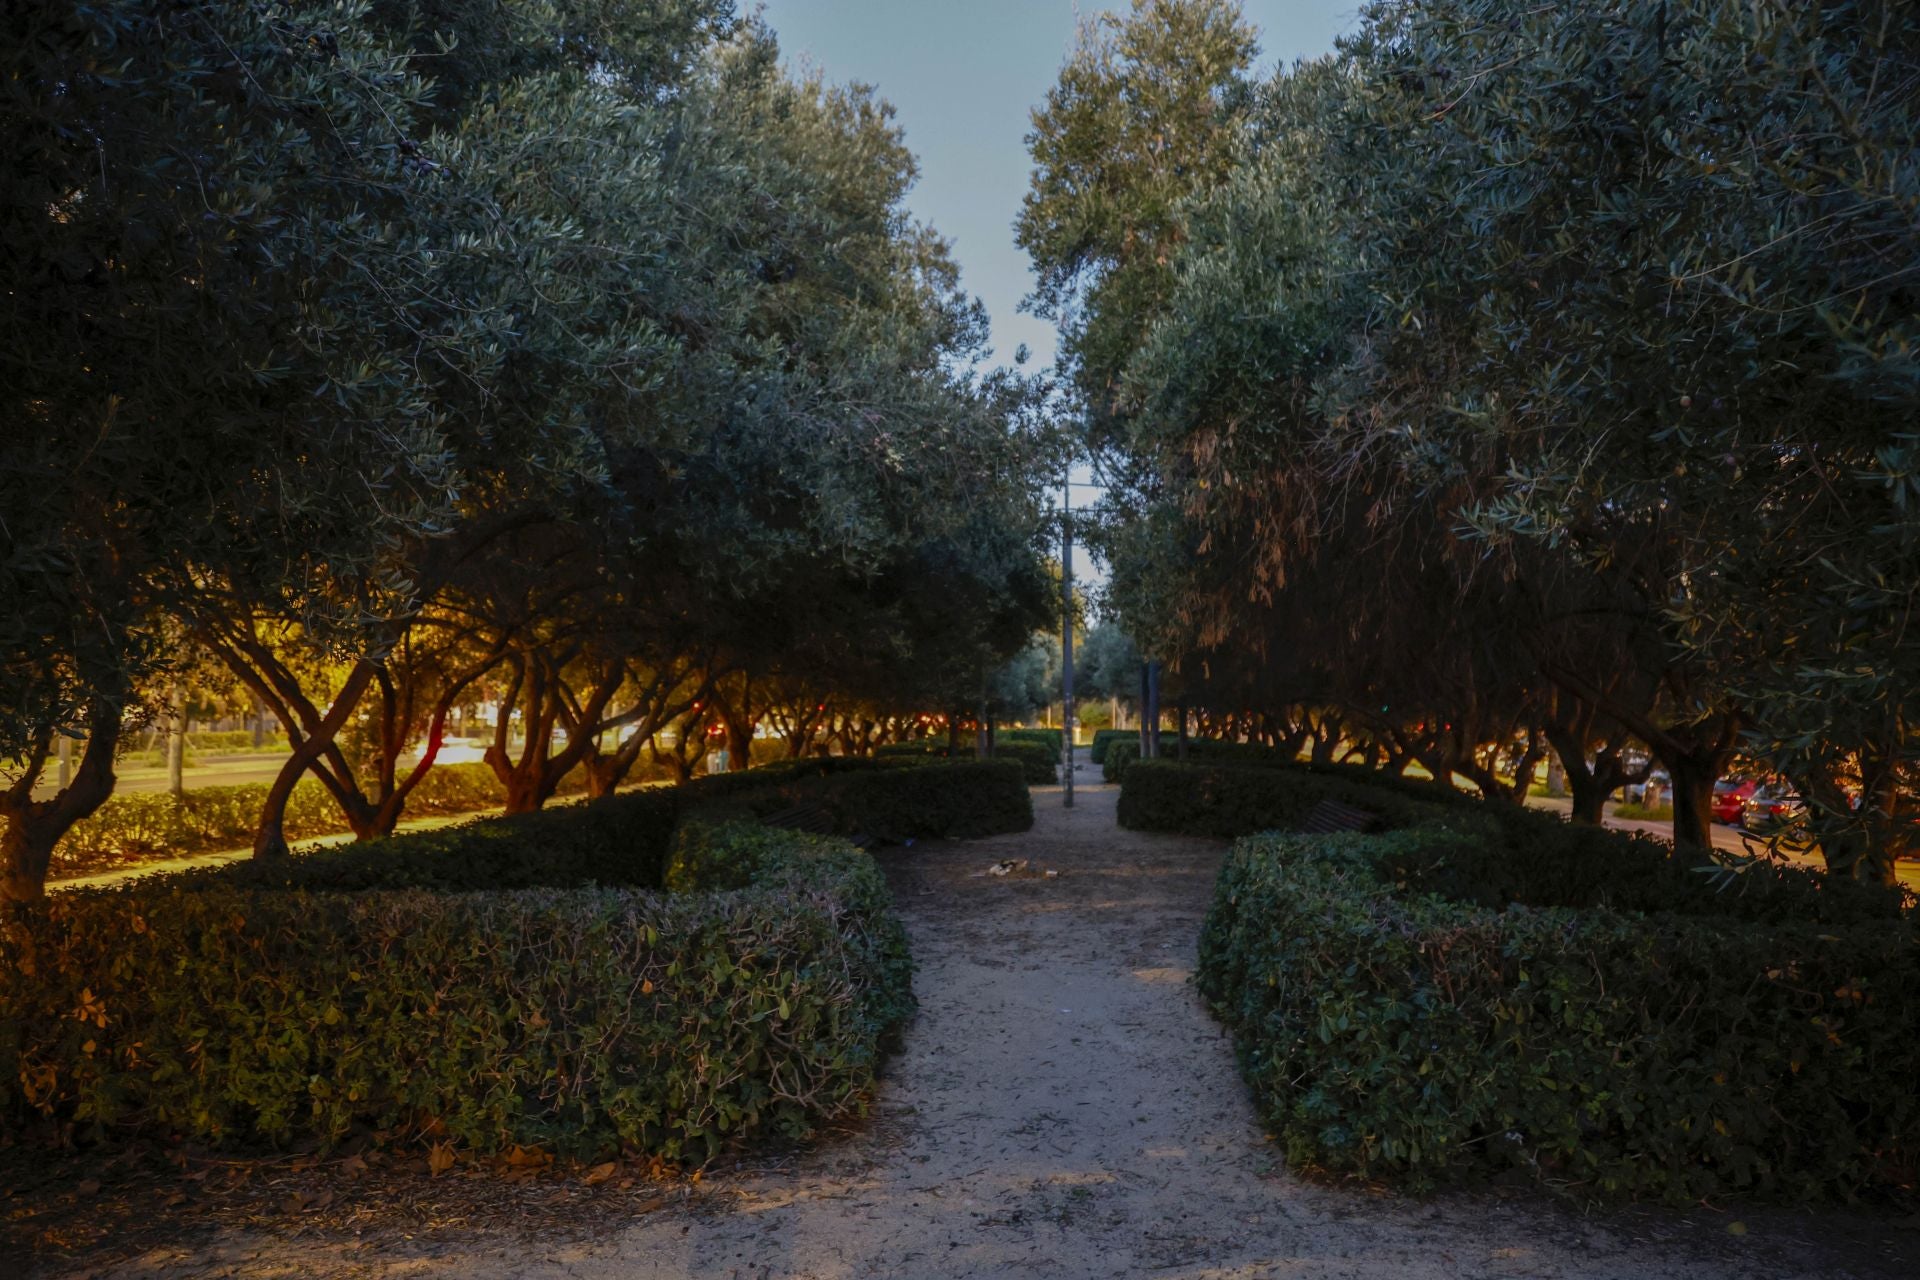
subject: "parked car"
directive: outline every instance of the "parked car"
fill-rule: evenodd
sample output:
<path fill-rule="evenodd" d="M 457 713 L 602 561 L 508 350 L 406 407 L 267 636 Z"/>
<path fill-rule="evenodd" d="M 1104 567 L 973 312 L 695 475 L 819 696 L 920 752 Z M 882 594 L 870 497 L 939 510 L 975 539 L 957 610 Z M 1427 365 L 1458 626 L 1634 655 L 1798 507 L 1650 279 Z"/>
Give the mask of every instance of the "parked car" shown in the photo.
<path fill-rule="evenodd" d="M 1651 770 L 1647 778 L 1640 782 L 1626 784 L 1622 789 L 1622 799 L 1627 804 L 1645 804 L 1650 787 L 1658 791 L 1664 802 L 1671 797 L 1671 775 L 1664 769 L 1656 768 Z"/>
<path fill-rule="evenodd" d="M 1804 803 L 1799 795 L 1788 787 L 1775 784 L 1759 787 L 1748 799 L 1742 811 L 1741 824 L 1748 832 L 1763 833 L 1775 830 L 1797 819 L 1804 810 Z"/>
<path fill-rule="evenodd" d="M 1713 817 L 1716 821 L 1729 825 L 1740 825 L 1746 804 L 1759 788 L 1759 780 L 1750 778 L 1742 779 L 1728 778 L 1717 782 L 1714 787 L 1711 805 Z"/>

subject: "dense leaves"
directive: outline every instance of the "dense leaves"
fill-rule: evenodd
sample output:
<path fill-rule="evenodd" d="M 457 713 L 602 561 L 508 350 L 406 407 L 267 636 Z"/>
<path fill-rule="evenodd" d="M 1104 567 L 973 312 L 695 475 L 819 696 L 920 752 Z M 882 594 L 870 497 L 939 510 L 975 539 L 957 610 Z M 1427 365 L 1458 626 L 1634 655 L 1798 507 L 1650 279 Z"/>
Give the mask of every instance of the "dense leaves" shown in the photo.
<path fill-rule="evenodd" d="M 985 327 L 940 237 L 904 212 L 916 168 L 885 103 L 868 90 L 785 74 L 772 33 L 722 0 L 532 0 L 499 7 L 349 0 L 165 10 L 127 2 L 17 7 L 5 18 L 4 410 L 19 427 L 0 446 L 0 747 L 6 897 L 33 899 L 55 841 L 111 793 L 114 738 L 194 652 L 212 653 L 288 732 L 294 749 L 259 808 L 256 850 L 284 853 L 296 783 L 311 775 L 362 839 L 389 834 L 428 776 L 453 709 L 499 705 L 491 765 L 512 809 L 537 809 L 576 768 L 604 795 L 665 737 L 683 774 L 715 723 L 744 763 L 758 725 L 777 707 L 796 756 L 833 734 L 860 753 L 901 713 L 971 704 L 986 673 L 1029 641 L 1045 601 L 1033 476 L 1035 389 L 1012 375 L 981 373 Z M 35 793 L 59 735 L 88 744 L 65 791 Z"/>
<path fill-rule="evenodd" d="M 1219 835 L 1293 826 L 1326 797 L 1367 809 L 1395 828 L 1382 835 L 1253 835 L 1229 853 L 1202 937 L 1199 988 L 1229 1029 L 1269 1127 L 1298 1165 L 1424 1185 L 1509 1172 L 1588 1193 L 1649 1195 L 1681 1202 L 1734 1193 L 1792 1200 L 1853 1196 L 1911 1180 L 1916 1099 L 1908 1085 L 1920 1057 L 1914 1004 L 1920 952 L 1911 916 L 1880 888 L 1787 871 L 1722 887 L 1657 842 L 1570 825 L 1419 784 L 1374 785 L 1363 775 L 1288 767 L 1192 766 L 1143 761 L 1128 769 L 1122 803 L 1128 825 Z"/>
<path fill-rule="evenodd" d="M 1158 211 L 1153 246 L 1173 246 L 1155 289 L 1087 293 L 1072 333 L 1127 333 L 1119 354 L 1070 353 L 1103 397 L 1091 439 L 1108 452 L 1119 498 L 1098 537 L 1115 563 L 1109 603 L 1146 651 L 1172 661 L 1220 733 L 1359 753 L 1469 778 L 1484 794 L 1519 797 L 1552 742 L 1585 821 L 1630 771 L 1622 752 L 1635 740 L 1671 773 L 1676 839 L 1706 848 L 1710 786 L 1738 755 L 1797 784 L 1830 866 L 1883 881 L 1916 838 L 1915 635 L 1908 623 L 1920 569 L 1912 471 L 1916 343 L 1915 86 L 1920 83 L 1920 18 L 1893 0 L 1760 8 L 1666 0 L 1603 6 L 1416 0 L 1372 5 L 1336 54 L 1253 82 L 1236 68 L 1217 94 L 1230 162 L 1196 166 L 1180 201 L 1116 153 L 1062 153 L 1047 129 L 1036 136 L 1035 206 L 1064 188 L 1101 190 L 1111 205 Z M 1175 139 L 1193 114 L 1168 110 L 1130 128 Z M 1138 42 L 1166 26 L 1168 5 L 1138 10 L 1126 27 Z M 1092 42 L 1057 91 L 1076 96 Z M 1192 24 L 1218 10 L 1197 0 L 1179 7 Z M 1033 242 L 1039 269 L 1057 258 Z"/>
<path fill-rule="evenodd" d="M 623 1142 L 670 1159 L 699 1159 L 753 1136 L 800 1136 L 863 1107 L 881 1053 L 913 1010 L 907 942 L 874 859 L 838 839 L 772 830 L 738 815 L 825 803 L 838 830 L 927 836 L 992 834 L 1029 826 L 1032 812 L 1015 766 L 991 763 L 904 769 L 822 760 L 270 861 L 255 860 L 110 890 L 65 892 L 18 915 L 0 938 L 0 1116 L 12 1133 L 49 1119 L 96 1137 L 137 1129 L 232 1141 L 342 1138 L 354 1124 L 485 1152 L 520 1143 L 595 1152 Z"/>

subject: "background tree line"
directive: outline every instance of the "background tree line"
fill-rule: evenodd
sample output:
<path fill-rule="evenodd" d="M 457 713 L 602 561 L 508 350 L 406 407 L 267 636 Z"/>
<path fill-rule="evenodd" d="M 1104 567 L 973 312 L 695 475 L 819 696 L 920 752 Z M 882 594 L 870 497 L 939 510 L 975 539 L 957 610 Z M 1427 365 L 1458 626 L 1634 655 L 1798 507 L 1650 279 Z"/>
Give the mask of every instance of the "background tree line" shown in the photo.
<path fill-rule="evenodd" d="M 1671 772 L 1677 840 L 1706 846 L 1712 784 L 1739 754 L 1791 780 L 1808 803 L 1807 830 L 1836 870 L 1880 880 L 1917 844 L 1920 542 L 1920 151 L 1920 14 L 1892 0 L 1787 5 L 1668 0 L 1516 6 L 1493 0 L 1395 0 L 1370 5 L 1334 55 L 1256 78 L 1254 39 L 1231 0 L 1137 0 L 1130 15 L 1093 24 L 1033 124 L 1035 178 L 1018 228 L 1042 281 L 1034 302 L 1063 324 L 1063 364 L 1117 497 L 1097 536 L 1114 567 L 1109 606 L 1149 652 L 1170 662 L 1218 731 L 1351 752 L 1396 769 L 1414 761 L 1518 800 L 1548 750 L 1563 761 L 1579 819 L 1596 821 L 1636 742 Z"/>
<path fill-rule="evenodd" d="M 845 749 L 866 749 L 907 711 L 975 705 L 986 674 L 1027 642 L 1050 598 L 1033 461 L 1043 441 L 1034 385 L 980 368 L 986 326 L 938 236 L 903 212 L 915 167 L 886 106 L 867 89 L 787 76 L 771 33 L 723 0 L 526 0 L 472 5 L 409 0 L 159 6 L 126 3 L 11 6 L 3 21 L 0 398 L 0 664 L 0 890 L 14 900 L 38 896 L 54 841 L 111 794 L 116 742 L 190 654 L 212 653 L 285 727 L 293 748 L 260 816 L 257 852 L 284 852 L 281 816 L 294 783 L 312 772 L 362 836 L 390 832 L 435 755 L 454 709 L 484 696 L 503 707 L 488 754 L 513 810 L 539 807 L 566 772 L 585 768 L 594 794 L 611 790 L 667 727 L 683 746 L 715 724 L 744 761 L 755 726 L 773 717 L 795 752 L 833 732 Z M 40 786 L 61 737 L 78 744 L 77 766 L 57 793 Z"/>

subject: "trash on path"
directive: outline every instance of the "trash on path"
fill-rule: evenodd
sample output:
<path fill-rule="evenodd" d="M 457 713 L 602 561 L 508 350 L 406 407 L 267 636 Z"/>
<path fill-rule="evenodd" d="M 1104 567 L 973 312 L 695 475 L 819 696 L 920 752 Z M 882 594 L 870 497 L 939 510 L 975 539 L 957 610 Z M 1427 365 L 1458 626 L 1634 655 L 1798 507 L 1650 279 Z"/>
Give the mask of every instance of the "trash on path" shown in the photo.
<path fill-rule="evenodd" d="M 1033 867 L 1030 859 L 1005 859 L 996 862 L 981 870 L 970 873 L 972 878 L 989 877 L 1003 878 L 1013 876 L 1057 878 L 1059 873 L 1052 869 L 1041 869 Z"/>

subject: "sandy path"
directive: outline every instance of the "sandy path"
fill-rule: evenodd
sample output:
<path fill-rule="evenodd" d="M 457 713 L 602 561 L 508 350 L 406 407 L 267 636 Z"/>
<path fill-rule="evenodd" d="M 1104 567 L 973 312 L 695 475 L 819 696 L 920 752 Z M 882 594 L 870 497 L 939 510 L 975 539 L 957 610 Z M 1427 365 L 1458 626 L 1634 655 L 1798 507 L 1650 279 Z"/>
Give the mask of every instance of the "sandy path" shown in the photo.
<path fill-rule="evenodd" d="M 113 1276 L 636 1277 L 1032 1277 L 1047 1280 L 1131 1276 L 1208 1280 L 1322 1277 L 1696 1278 L 1912 1275 L 1915 1233 L 1863 1218 L 1745 1215 L 1746 1235 L 1728 1234 L 1733 1215 L 1676 1216 L 1640 1211 L 1585 1218 L 1530 1191 L 1422 1201 L 1305 1182 L 1286 1173 L 1258 1127 L 1225 1041 L 1186 983 L 1221 847 L 1217 842 L 1133 835 L 1113 825 L 1114 791 L 1087 774 L 1077 809 L 1062 813 L 1057 790 L 1036 792 L 1039 825 L 1028 835 L 883 853 L 916 950 L 922 1011 L 882 1090 L 871 1125 L 784 1165 L 710 1177 L 690 1202 L 565 1240 L 543 1234 L 537 1214 L 455 1238 L 411 1238 L 393 1230 L 333 1239 L 227 1234 L 115 1263 Z M 1033 859 L 1035 873 L 996 879 L 974 874 L 1001 857 Z"/>

